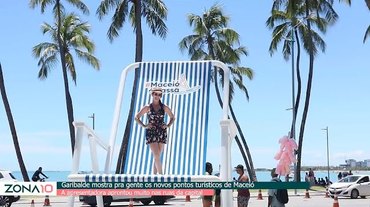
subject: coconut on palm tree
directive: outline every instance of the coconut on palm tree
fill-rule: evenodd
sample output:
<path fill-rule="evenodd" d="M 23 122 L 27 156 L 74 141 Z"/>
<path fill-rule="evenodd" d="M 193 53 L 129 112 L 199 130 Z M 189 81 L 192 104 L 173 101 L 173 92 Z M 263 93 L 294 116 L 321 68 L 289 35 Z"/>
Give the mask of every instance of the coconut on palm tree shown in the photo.
<path fill-rule="evenodd" d="M 244 47 L 239 45 L 239 34 L 234 30 L 228 27 L 229 17 L 224 14 L 221 7 L 218 5 L 213 5 L 210 9 L 205 11 L 202 15 L 190 14 L 188 17 L 189 24 L 193 29 L 193 34 L 187 36 L 182 39 L 179 44 L 179 47 L 181 51 L 187 50 L 191 60 L 220 60 L 229 66 L 232 76 L 232 81 L 230 81 L 230 100 L 229 104 L 232 117 L 236 124 L 241 139 L 240 141 L 237 135 L 236 141 L 240 149 L 249 174 L 252 178 L 256 177 L 250 152 L 243 133 L 235 115 L 231 102 L 235 89 L 235 85 L 244 93 L 247 99 L 249 98 L 248 91 L 243 82 L 243 76 L 247 76 L 251 80 L 253 76 L 253 71 L 249 68 L 240 66 L 240 60 L 242 56 L 247 56 L 247 49 Z M 221 107 L 222 105 L 222 100 L 220 94 L 218 83 L 219 81 L 223 84 L 223 71 L 215 67 L 212 73 L 212 80 L 215 85 L 216 94 Z"/>
<path fill-rule="evenodd" d="M 41 43 L 33 47 L 33 54 L 35 58 L 39 59 L 38 64 L 39 68 L 38 77 L 41 79 L 46 79 L 51 70 L 55 68 L 61 56 L 63 57 L 64 61 L 62 61 L 63 79 L 65 88 L 67 111 L 70 125 L 73 121 L 73 108 L 72 101 L 69 90 L 69 83 L 67 73 L 68 72 L 74 83 L 76 83 L 77 77 L 75 61 L 75 56 L 87 63 L 96 69 L 100 68 L 99 60 L 93 55 L 96 46 L 88 36 L 90 29 L 90 25 L 86 22 L 82 22 L 78 16 L 72 13 L 67 15 L 61 14 L 61 26 L 59 31 L 59 21 L 52 25 L 45 23 L 41 26 L 43 34 L 47 34 L 51 37 L 51 41 Z M 72 154 L 74 147 L 74 141 L 71 140 L 72 148 Z M 58 42 L 60 38 L 62 42 Z M 65 54 L 61 55 L 61 53 Z"/>
<path fill-rule="evenodd" d="M 112 22 L 108 30 L 107 35 L 110 41 L 119 36 L 119 30 L 121 30 L 125 24 L 130 23 L 133 28 L 136 37 L 135 58 L 135 62 L 141 62 L 143 59 L 143 49 L 142 18 L 144 19 L 151 30 L 152 34 L 157 35 L 162 38 L 165 38 L 167 33 L 167 28 L 165 21 L 167 18 L 167 10 L 166 6 L 162 0 L 102 0 L 96 12 L 99 18 L 101 19 L 111 11 L 109 10 L 114 10 L 114 13 L 112 17 Z M 116 173 L 121 173 L 125 166 L 126 154 L 131 126 L 132 122 L 127 121 L 119 153 L 116 169 Z M 140 70 L 135 70 L 134 82 L 131 97 L 131 102 L 127 120 L 129 120 L 133 115 L 134 101 L 136 98 L 136 87 Z"/>

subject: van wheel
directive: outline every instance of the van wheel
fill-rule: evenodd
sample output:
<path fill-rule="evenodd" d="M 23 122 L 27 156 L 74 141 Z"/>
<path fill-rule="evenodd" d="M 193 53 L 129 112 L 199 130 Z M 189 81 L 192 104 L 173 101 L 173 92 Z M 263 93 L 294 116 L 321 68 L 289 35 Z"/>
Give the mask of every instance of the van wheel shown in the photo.
<path fill-rule="evenodd" d="M 149 205 L 150 204 L 152 200 L 150 199 L 141 199 L 140 202 L 145 206 Z"/>
<path fill-rule="evenodd" d="M 88 204 L 91 207 L 96 207 L 97 205 L 96 196 L 85 196 L 84 199 L 84 203 Z M 103 203 L 105 207 L 109 207 L 111 204 L 112 200 L 112 196 L 103 196 Z"/>
<path fill-rule="evenodd" d="M 154 197 L 153 196 L 153 200 L 156 205 L 164 205 L 166 201 L 163 197 L 160 196 L 156 197 L 158 196 Z"/>
<path fill-rule="evenodd" d="M 108 203 L 104 203 L 104 207 L 110 207 L 111 203 L 109 201 Z M 95 207 L 98 205 L 96 204 L 87 204 L 91 207 Z"/>
<path fill-rule="evenodd" d="M 357 189 L 355 189 L 351 191 L 351 198 L 354 199 L 358 198 L 359 194 L 359 193 Z"/>
<path fill-rule="evenodd" d="M 0 194 L 0 206 L 3 207 L 10 207 L 12 203 L 11 202 L 9 197 L 7 196 L 1 196 Z"/>

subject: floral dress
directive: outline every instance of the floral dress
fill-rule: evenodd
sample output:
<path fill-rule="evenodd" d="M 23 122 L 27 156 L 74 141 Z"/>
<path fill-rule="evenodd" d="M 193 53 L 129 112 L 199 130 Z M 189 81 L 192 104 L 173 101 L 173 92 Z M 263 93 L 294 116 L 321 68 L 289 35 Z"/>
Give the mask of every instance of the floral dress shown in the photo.
<path fill-rule="evenodd" d="M 147 112 L 148 121 L 152 126 L 152 128 L 147 128 L 146 131 L 146 144 L 155 143 L 161 143 L 166 144 L 167 140 L 167 130 L 162 128 L 162 127 L 165 123 L 164 122 L 164 117 L 165 113 L 163 105 L 164 104 L 160 104 L 160 109 L 156 112 L 152 104 L 149 105 L 150 109 L 148 113 Z"/>

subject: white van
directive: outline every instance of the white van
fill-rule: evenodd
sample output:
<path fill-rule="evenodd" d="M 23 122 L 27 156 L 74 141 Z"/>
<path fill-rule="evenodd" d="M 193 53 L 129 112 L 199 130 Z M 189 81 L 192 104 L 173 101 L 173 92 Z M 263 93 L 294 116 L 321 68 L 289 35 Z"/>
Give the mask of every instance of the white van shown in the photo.
<path fill-rule="evenodd" d="M 10 196 L 0 195 L 0 206 L 6 207 L 10 207 L 12 204 L 20 199 L 20 196 Z M 15 177 L 14 177 L 10 171 L 2 170 L 0 170 L 0 182 L 15 182 L 17 181 Z"/>

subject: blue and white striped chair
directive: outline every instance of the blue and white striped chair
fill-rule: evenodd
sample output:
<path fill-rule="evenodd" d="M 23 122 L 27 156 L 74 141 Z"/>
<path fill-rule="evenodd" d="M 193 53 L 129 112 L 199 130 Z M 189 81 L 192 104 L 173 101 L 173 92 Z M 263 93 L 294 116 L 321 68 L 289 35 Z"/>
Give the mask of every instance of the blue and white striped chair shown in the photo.
<path fill-rule="evenodd" d="M 95 135 L 94 131 L 88 128 L 84 123 L 78 122 L 74 123 L 76 128 L 76 143 L 72 171 L 69 181 L 83 181 L 92 182 L 96 181 L 107 182 L 159 182 L 188 182 L 211 181 L 220 181 L 220 177 L 204 175 L 206 159 L 210 85 L 212 67 L 219 67 L 225 71 L 223 103 L 223 120 L 221 120 L 221 176 L 222 181 L 231 181 L 230 147 L 232 139 L 235 135 L 235 129 L 232 121 L 227 119 L 228 107 L 228 88 L 229 84 L 228 69 L 223 63 L 216 61 L 200 61 L 178 62 L 147 62 L 130 64 L 122 73 L 117 98 L 109 144 L 105 144 Z M 123 94 L 127 72 L 133 69 L 140 69 L 140 74 L 137 87 L 134 113 L 138 112 L 143 106 L 151 102 L 150 88 L 160 86 L 163 90 L 162 102 L 170 107 L 176 118 L 175 122 L 168 130 L 168 140 L 162 158 L 164 175 L 152 175 L 153 158 L 149 147 L 145 143 L 145 129 L 134 122 L 134 117 L 130 117 L 132 124 L 125 163 L 122 174 L 109 174 L 111 168 L 113 149 L 115 142 L 121 109 Z M 93 174 L 83 175 L 77 174 L 79 167 L 79 160 L 81 152 L 82 138 L 86 132 L 90 141 Z M 96 144 L 107 150 L 107 156 L 103 175 L 98 173 L 102 171 L 98 166 L 96 155 Z M 223 198 L 229 198 L 232 202 L 231 191 L 223 191 Z M 102 199 L 98 197 L 97 201 L 99 206 L 102 206 Z M 146 122 L 146 116 L 142 122 Z M 223 206 L 229 206 L 226 202 Z"/>

